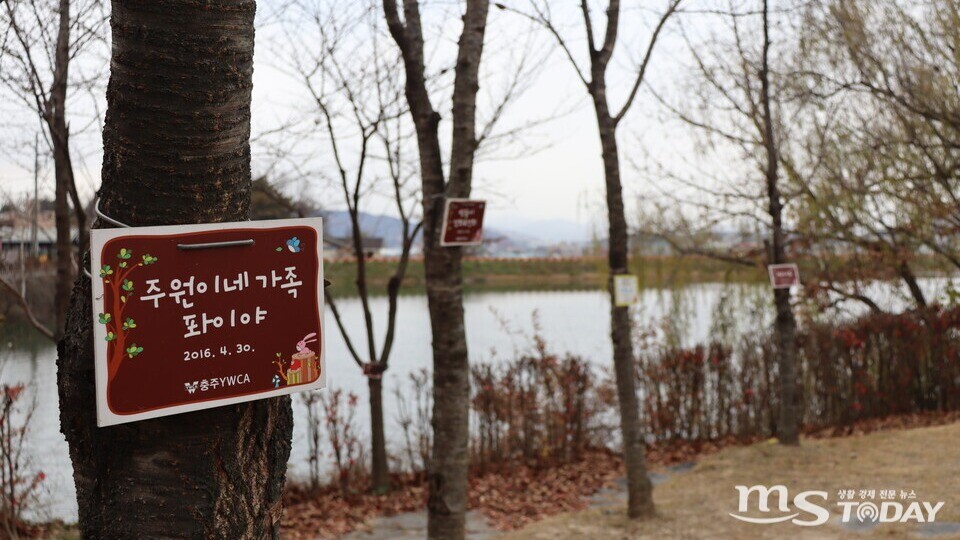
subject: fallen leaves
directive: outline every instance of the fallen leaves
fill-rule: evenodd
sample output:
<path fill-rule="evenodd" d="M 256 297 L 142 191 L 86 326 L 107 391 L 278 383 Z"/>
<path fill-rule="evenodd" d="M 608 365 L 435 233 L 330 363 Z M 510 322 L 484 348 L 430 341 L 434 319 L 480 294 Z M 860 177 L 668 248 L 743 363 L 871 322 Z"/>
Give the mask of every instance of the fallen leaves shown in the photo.
<path fill-rule="evenodd" d="M 587 498 L 605 486 L 612 486 L 614 481 L 623 475 L 621 458 L 608 451 L 595 451 L 587 454 L 577 462 L 539 471 L 523 465 L 518 465 L 506 473 L 492 473 L 471 478 L 469 500 L 470 507 L 481 511 L 496 529 L 503 530 L 512 530 L 551 515 L 582 509 L 587 506 Z"/>
<path fill-rule="evenodd" d="M 284 515 L 282 523 L 285 538 L 296 539 L 335 538 L 355 530 L 366 530 L 368 519 L 378 516 L 388 516 L 423 509 L 425 499 L 425 485 L 420 478 L 413 475 L 398 475 L 393 478 L 395 488 L 386 494 L 380 495 L 365 492 L 352 494 L 347 499 L 342 496 L 338 487 L 330 486 L 315 493 L 296 485 L 287 488 L 284 495 Z"/>

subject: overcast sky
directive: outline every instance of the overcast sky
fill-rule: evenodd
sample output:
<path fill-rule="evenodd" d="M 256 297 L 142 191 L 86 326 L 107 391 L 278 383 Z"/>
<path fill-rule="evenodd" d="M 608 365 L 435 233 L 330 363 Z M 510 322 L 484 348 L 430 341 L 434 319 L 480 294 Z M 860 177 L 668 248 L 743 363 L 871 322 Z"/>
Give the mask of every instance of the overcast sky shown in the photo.
<path fill-rule="evenodd" d="M 547 34 L 531 35 L 532 29 L 517 16 L 492 8 L 487 46 L 490 53 L 484 60 L 484 78 L 481 82 L 481 108 L 492 101 L 507 72 L 515 65 L 520 44 L 542 65 L 526 92 L 508 108 L 500 125 L 505 129 L 547 118 L 554 119 L 522 133 L 517 143 L 493 152 L 478 164 L 475 175 L 475 196 L 488 199 L 488 225 L 521 230 L 529 220 L 561 220 L 578 224 L 586 233 L 604 228 L 602 166 L 593 112 L 582 83 Z M 284 66 L 282 33 L 290 29 L 278 22 L 277 2 L 264 0 L 259 5 L 253 98 L 254 174 L 261 173 L 271 166 L 257 136 L 299 116 L 309 120 L 311 102 L 302 85 Z M 683 161 L 693 148 L 688 132 L 669 120 L 650 94 L 644 91 L 622 125 L 620 135 L 625 194 L 629 201 L 656 194 L 649 174 L 639 174 L 634 164 Z M 610 74 L 611 106 L 619 109 L 658 13 L 666 1 L 638 2 L 624 10 L 621 34 Z M 13 102 L 0 103 L 0 112 L 17 125 L 17 134 L 5 133 L 4 155 L 0 157 L 0 183 L 6 194 L 18 195 L 32 191 L 32 152 L 22 144 L 36 124 Z M 646 79 L 662 92 L 668 92 L 683 78 L 684 46 L 676 24 L 670 24 L 665 31 Z M 73 136 L 73 152 L 82 194 L 90 197 L 98 184 L 101 155 L 98 126 L 89 124 L 85 132 Z M 429 16 L 438 21 L 430 37 L 441 44 L 435 46 L 435 62 L 442 64 L 454 44 L 459 28 L 456 2 L 428 2 Z M 315 176 L 284 184 L 292 195 L 307 195 L 328 208 L 343 207 L 329 183 Z M 581 64 L 585 66 L 585 41 L 573 1 L 565 12 L 557 1 L 557 17 Z M 329 166 L 329 148 L 318 139 L 314 148 L 300 146 L 301 156 L 312 161 L 314 171 Z M 71 101 L 90 118 L 94 100 L 103 111 L 102 86 L 92 95 L 74 96 Z M 41 193 L 52 197 L 53 175 L 49 163 L 41 173 Z M 368 211 L 390 213 L 390 202 L 386 198 L 371 201 Z M 448 103 L 436 100 L 443 116 L 449 117 Z M 103 62 L 103 53 L 86 62 Z M 73 119 L 71 126 L 82 125 L 83 120 Z M 513 2 L 519 9 L 526 2 Z M 20 143 L 8 142 L 19 136 Z M 603 21 L 598 12 L 594 20 Z"/>

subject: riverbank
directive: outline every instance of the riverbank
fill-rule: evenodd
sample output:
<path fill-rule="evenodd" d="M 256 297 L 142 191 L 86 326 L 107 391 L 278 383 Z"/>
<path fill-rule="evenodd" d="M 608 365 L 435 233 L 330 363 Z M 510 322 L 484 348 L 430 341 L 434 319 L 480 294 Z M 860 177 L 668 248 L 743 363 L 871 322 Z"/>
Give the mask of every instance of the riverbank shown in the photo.
<path fill-rule="evenodd" d="M 463 263 L 465 289 L 471 292 L 527 290 L 594 290 L 604 288 L 607 276 L 606 259 L 601 257 L 584 257 L 559 259 L 547 258 L 528 259 L 498 258 L 466 258 Z M 661 288 L 709 282 L 723 282 L 744 283 L 761 282 L 767 279 L 763 270 L 700 257 L 645 256 L 632 258 L 631 271 L 638 275 L 642 288 Z M 355 296 L 356 263 L 350 259 L 324 262 L 325 277 L 332 282 L 331 292 L 338 296 Z M 385 294 L 386 286 L 396 267 L 396 261 L 388 259 L 367 260 L 368 287 L 375 296 Z M 424 289 L 424 272 L 422 259 L 411 259 L 403 290 L 404 294 L 422 293 Z"/>
<path fill-rule="evenodd" d="M 466 292 L 595 290 L 605 288 L 607 276 L 607 262 L 604 256 L 587 256 L 574 258 L 485 258 L 467 257 L 462 264 Z M 768 279 L 766 269 L 761 266 L 748 266 L 701 256 L 653 255 L 631 257 L 630 271 L 638 276 L 642 289 L 670 288 L 703 283 L 766 283 Z M 337 296 L 355 296 L 356 264 L 352 259 L 325 261 L 324 266 L 325 277 L 333 283 L 330 291 Z M 366 262 L 368 287 L 372 295 L 384 295 L 389 281 L 396 267 L 396 260 L 375 258 Z M 424 292 L 424 275 L 422 259 L 412 258 L 410 262 L 401 294 L 419 294 Z M 914 271 L 919 276 L 940 276 L 952 273 L 953 269 L 932 257 L 918 255 L 912 262 Z M 883 281 L 899 279 L 888 269 L 876 268 L 874 278 Z M 817 263 L 800 260 L 801 276 L 809 275 Z"/>

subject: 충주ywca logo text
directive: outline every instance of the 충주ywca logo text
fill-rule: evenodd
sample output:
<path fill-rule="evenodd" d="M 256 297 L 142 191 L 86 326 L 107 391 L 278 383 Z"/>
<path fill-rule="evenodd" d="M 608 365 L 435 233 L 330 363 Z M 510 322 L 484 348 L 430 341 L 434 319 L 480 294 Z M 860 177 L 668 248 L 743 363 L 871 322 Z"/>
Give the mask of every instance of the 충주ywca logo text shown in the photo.
<path fill-rule="evenodd" d="M 759 524 L 773 524 L 787 522 L 800 526 L 820 526 L 831 518 L 831 507 L 836 509 L 842 523 L 854 521 L 881 523 L 907 522 L 926 523 L 935 521 L 937 513 L 943 508 L 944 501 L 933 503 L 915 500 L 917 495 L 912 491 L 887 489 L 879 490 L 838 490 L 838 502 L 831 504 L 829 492 L 813 490 L 799 492 L 790 498 L 787 487 L 782 485 L 768 487 L 761 485 L 747 486 L 739 485 L 735 487 L 739 497 L 737 513 L 729 513 L 731 517 L 748 523 Z M 761 518 L 745 515 L 752 510 L 756 510 L 764 514 Z"/>

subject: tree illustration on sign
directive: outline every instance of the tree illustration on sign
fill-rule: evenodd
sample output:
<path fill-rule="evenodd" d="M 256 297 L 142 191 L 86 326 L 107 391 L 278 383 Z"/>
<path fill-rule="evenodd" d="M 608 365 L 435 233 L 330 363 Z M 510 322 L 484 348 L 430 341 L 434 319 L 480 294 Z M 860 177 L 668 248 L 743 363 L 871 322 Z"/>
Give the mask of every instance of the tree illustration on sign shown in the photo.
<path fill-rule="evenodd" d="M 127 345 L 129 336 L 137 327 L 136 321 L 130 317 L 124 317 L 124 313 L 134 289 L 134 282 L 127 278 L 138 268 L 156 263 L 158 258 L 145 253 L 139 262 L 132 264 L 133 251 L 122 247 L 116 255 L 118 262 L 115 269 L 110 265 L 104 264 L 99 271 L 99 277 L 103 280 L 104 288 L 110 291 L 110 303 L 105 296 L 105 312 L 98 315 L 98 323 L 105 325 L 107 346 L 108 366 L 108 382 L 113 380 L 125 358 L 134 359 L 143 352 L 144 348 L 133 342 Z"/>
<path fill-rule="evenodd" d="M 272 363 L 277 367 L 277 373 L 274 378 L 274 383 L 275 387 L 279 386 L 281 380 L 284 385 L 289 384 L 287 372 L 290 366 L 290 360 L 282 357 L 281 353 L 277 352 Z"/>

